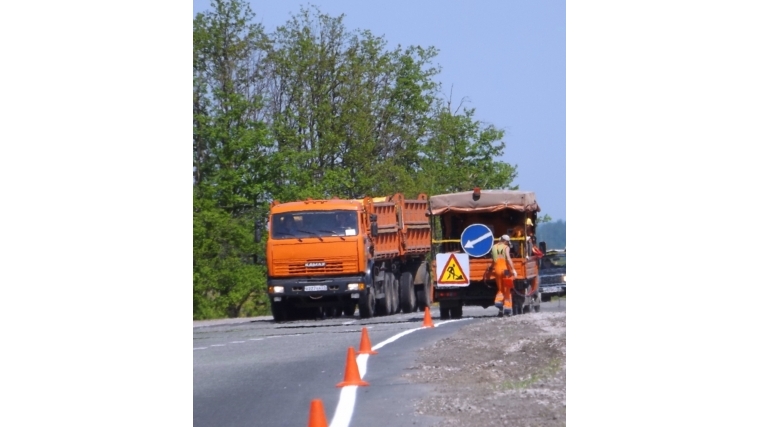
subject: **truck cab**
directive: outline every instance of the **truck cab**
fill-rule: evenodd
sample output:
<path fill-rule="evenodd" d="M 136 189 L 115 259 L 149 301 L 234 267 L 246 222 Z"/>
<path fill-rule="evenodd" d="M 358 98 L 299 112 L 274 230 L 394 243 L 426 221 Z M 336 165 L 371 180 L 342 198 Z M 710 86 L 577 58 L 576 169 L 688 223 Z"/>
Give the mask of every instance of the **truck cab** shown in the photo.
<path fill-rule="evenodd" d="M 335 314 L 353 315 L 358 303 L 371 280 L 369 272 L 370 247 L 367 243 L 370 238 L 371 230 L 370 220 L 360 201 L 336 200 L 286 202 L 272 206 L 270 216 L 270 232 L 267 247 L 268 288 L 273 315 L 276 321 L 297 317 L 296 312 L 301 311 L 302 316 L 320 316 L 326 308 Z"/>

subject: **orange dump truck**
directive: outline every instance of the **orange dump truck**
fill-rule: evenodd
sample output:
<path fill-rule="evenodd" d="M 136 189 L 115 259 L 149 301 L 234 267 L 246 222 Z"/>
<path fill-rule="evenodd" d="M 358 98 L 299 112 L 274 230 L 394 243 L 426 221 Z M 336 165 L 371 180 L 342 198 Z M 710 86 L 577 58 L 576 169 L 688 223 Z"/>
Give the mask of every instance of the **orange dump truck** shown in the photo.
<path fill-rule="evenodd" d="M 431 251 L 431 227 L 426 215 L 428 204 L 427 195 L 421 194 L 415 199 L 405 199 L 402 193 L 387 197 L 366 198 L 359 200 L 308 200 L 283 203 L 274 202 L 271 206 L 269 220 L 269 236 L 267 244 L 268 293 L 275 321 L 340 314 L 352 316 L 358 306 L 361 318 L 411 311 L 430 304 L 430 273 L 426 257 Z"/>
<path fill-rule="evenodd" d="M 530 243 L 526 236 L 534 236 L 539 208 L 533 192 L 502 190 L 481 190 L 477 188 L 472 191 L 430 196 L 430 212 L 431 222 L 439 234 L 434 241 L 434 253 L 433 260 L 434 284 L 433 301 L 439 303 L 441 318 L 461 318 L 463 305 L 477 305 L 485 308 L 493 306 L 497 290 L 494 272 L 488 269 L 492 265 L 491 248 L 501 235 L 509 235 L 511 243 L 510 255 L 517 273 L 512 294 L 512 309 L 515 314 L 540 310 L 539 276 L 538 259 L 532 256 Z"/>

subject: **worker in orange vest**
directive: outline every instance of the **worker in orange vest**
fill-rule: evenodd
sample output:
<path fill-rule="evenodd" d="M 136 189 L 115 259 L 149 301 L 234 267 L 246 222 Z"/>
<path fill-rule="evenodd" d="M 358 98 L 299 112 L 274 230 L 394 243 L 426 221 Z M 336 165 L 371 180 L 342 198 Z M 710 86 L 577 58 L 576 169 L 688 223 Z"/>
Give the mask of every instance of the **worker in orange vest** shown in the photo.
<path fill-rule="evenodd" d="M 511 296 L 513 285 L 513 281 L 517 274 L 509 254 L 510 244 L 510 237 L 506 234 L 501 236 L 500 240 L 493 247 L 491 252 L 493 261 L 492 267 L 496 275 L 497 293 L 494 304 L 499 309 L 498 317 L 503 317 L 505 313 L 510 317 L 512 313 L 512 300 Z M 511 277 L 506 276 L 511 272 Z"/>

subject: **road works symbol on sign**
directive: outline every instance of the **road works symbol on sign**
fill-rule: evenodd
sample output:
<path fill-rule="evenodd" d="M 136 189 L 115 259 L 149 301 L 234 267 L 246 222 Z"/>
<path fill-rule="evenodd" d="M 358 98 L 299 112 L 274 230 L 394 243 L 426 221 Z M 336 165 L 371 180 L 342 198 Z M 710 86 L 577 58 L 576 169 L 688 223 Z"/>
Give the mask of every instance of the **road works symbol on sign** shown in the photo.
<path fill-rule="evenodd" d="M 445 262 L 437 281 L 439 285 L 469 285 L 469 271 L 466 271 L 461 265 L 455 254 L 452 253 Z M 442 256 L 447 254 L 438 254 Z"/>

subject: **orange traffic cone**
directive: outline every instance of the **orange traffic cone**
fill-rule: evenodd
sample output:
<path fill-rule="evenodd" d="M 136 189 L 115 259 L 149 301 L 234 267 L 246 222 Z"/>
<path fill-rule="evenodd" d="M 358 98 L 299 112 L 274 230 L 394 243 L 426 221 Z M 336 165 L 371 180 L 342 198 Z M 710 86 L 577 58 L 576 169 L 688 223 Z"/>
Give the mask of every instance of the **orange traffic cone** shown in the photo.
<path fill-rule="evenodd" d="M 432 321 L 432 320 L 430 312 L 429 307 L 425 307 L 425 311 L 423 323 L 423 327 L 427 328 L 431 328 L 435 327 Z"/>
<path fill-rule="evenodd" d="M 325 415 L 322 401 L 319 399 L 313 399 L 311 403 L 308 426 L 306 427 L 328 427 L 327 419 Z"/>
<path fill-rule="evenodd" d="M 355 386 L 368 386 L 369 384 L 361 379 L 361 378 L 356 360 L 355 351 L 353 347 L 349 347 L 347 356 L 345 373 L 343 382 L 337 384 L 336 387 Z"/>
<path fill-rule="evenodd" d="M 367 327 L 363 327 L 362 330 L 360 345 L 358 354 L 367 354 L 374 355 L 378 353 L 372 350 L 370 341 L 368 335 Z"/>

